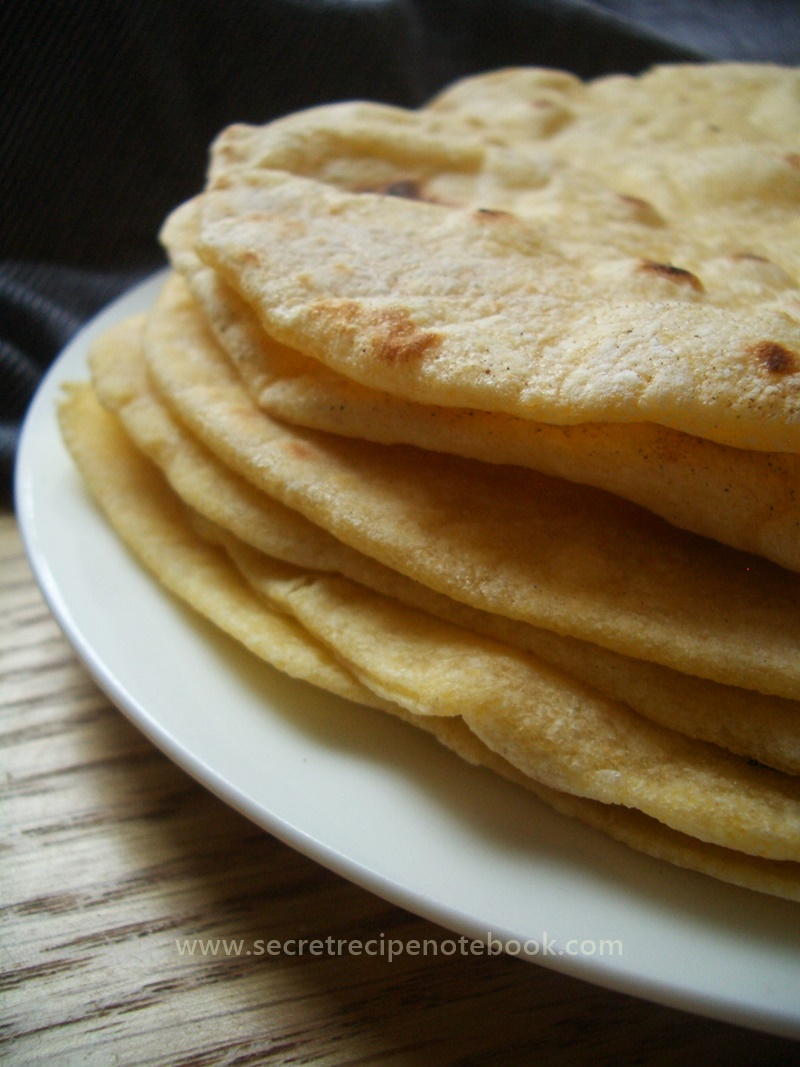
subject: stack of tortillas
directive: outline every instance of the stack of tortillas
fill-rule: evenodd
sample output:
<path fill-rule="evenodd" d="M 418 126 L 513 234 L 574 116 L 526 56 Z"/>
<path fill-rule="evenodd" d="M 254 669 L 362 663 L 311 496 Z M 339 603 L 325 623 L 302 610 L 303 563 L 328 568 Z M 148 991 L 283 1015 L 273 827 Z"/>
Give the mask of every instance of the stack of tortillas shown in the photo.
<path fill-rule="evenodd" d="M 359 102 L 320 107 L 259 128 L 235 126 L 214 145 L 206 190 L 167 219 L 162 236 L 174 269 L 153 311 L 109 330 L 91 351 L 92 384 L 69 386 L 60 410 L 65 440 L 109 519 L 159 580 L 280 670 L 427 728 L 466 758 L 508 776 L 555 806 L 652 855 L 758 890 L 800 900 L 800 72 L 772 66 L 727 64 L 668 68 L 585 83 L 566 73 L 534 69 L 504 71 L 460 82 L 418 112 Z"/>

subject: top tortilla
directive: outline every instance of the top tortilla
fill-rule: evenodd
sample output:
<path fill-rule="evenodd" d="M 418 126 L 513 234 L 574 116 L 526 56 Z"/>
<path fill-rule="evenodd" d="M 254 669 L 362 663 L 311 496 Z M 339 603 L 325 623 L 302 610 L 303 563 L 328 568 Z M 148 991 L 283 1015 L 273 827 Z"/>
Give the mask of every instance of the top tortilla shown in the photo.
<path fill-rule="evenodd" d="M 742 449 L 798 452 L 798 331 L 800 327 L 800 71 L 769 64 L 722 63 L 660 67 L 637 77 L 612 76 L 585 83 L 567 73 L 536 68 L 503 70 L 464 79 L 416 112 L 361 101 L 313 108 L 259 127 L 233 126 L 221 134 L 213 148 L 201 252 L 254 305 L 269 333 L 356 381 L 410 401 L 507 413 L 554 424 L 651 422 Z M 323 187 L 286 185 L 289 176 L 312 178 Z M 337 189 L 355 197 L 345 205 L 333 195 Z M 391 203 L 399 195 L 425 203 Z"/>
<path fill-rule="evenodd" d="M 379 443 L 404 443 L 497 463 L 516 464 L 606 490 L 642 505 L 673 524 L 800 571 L 800 502 L 795 491 L 800 477 L 800 455 L 737 449 L 652 424 L 589 424 L 557 426 L 471 409 L 417 404 L 358 384 L 320 363 L 275 342 L 261 328 L 252 308 L 195 255 L 198 201 L 190 201 L 172 213 L 161 234 L 174 266 L 184 277 L 207 320 L 259 407 L 278 420 Z"/>

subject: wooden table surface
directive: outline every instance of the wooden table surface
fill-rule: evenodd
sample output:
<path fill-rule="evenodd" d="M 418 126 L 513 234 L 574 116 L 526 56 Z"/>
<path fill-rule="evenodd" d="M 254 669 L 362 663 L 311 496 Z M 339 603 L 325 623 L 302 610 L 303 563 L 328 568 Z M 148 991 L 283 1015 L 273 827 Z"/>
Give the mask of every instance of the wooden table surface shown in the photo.
<path fill-rule="evenodd" d="M 48 611 L 29 570 L 13 515 L 0 514 L 0 712 L 2 716 L 2 1001 L 0 1005 L 0 1062 L 5 1064 L 94 1065 L 393 1064 L 594 1064 L 780 1064 L 800 1061 L 800 1045 L 619 995 L 511 957 L 429 957 L 304 956 L 209 953 L 208 941 L 286 941 L 297 937 L 446 939 L 450 933 L 354 886 L 263 832 L 219 801 L 168 760 L 115 709 L 85 673 Z M 196 942 L 194 955 L 177 948 L 185 940 Z M 198 939 L 206 939 L 207 955 L 197 950 Z"/>

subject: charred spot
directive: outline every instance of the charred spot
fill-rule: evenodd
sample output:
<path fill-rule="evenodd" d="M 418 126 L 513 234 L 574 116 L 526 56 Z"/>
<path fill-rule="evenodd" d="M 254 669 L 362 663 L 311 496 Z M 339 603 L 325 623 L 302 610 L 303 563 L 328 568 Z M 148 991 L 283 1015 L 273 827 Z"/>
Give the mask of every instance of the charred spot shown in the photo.
<path fill-rule="evenodd" d="M 377 191 L 385 195 L 401 198 L 415 200 L 425 200 L 421 181 L 414 179 L 406 179 L 392 182 L 383 187 Z"/>
<path fill-rule="evenodd" d="M 784 157 L 786 162 L 791 166 L 795 168 L 800 169 L 800 153 L 789 153 Z"/>
<path fill-rule="evenodd" d="M 506 211 L 498 209 L 482 208 L 477 208 L 474 214 L 477 219 L 482 220 L 505 219 L 509 219 L 514 217 L 512 214 Z"/>
<path fill-rule="evenodd" d="M 651 204 L 643 198 L 627 194 L 620 194 L 620 199 L 629 206 L 637 211 L 649 211 L 654 210 Z"/>
<path fill-rule="evenodd" d="M 644 199 L 639 197 L 626 194 L 619 194 L 621 201 L 629 210 L 632 217 L 637 221 L 652 225 L 663 225 L 663 219 L 656 209 L 651 203 Z"/>
<path fill-rule="evenodd" d="M 734 253 L 729 257 L 735 261 L 743 261 L 765 263 L 771 262 L 765 257 L 758 254 L 746 252 L 742 252 L 740 253 Z"/>
<path fill-rule="evenodd" d="M 686 285 L 699 292 L 703 291 L 703 284 L 696 275 L 689 271 L 670 264 L 645 260 L 639 265 L 639 270 L 646 273 L 657 275 L 677 284 Z"/>
<path fill-rule="evenodd" d="M 770 373 L 780 375 L 792 373 L 797 369 L 797 354 L 778 342 L 768 340 L 760 342 L 751 349 L 752 356 Z"/>
<path fill-rule="evenodd" d="M 445 202 L 427 194 L 423 180 L 410 178 L 408 179 L 400 179 L 378 186 L 363 187 L 357 191 L 366 194 L 374 194 L 427 203 L 437 205 Z"/>

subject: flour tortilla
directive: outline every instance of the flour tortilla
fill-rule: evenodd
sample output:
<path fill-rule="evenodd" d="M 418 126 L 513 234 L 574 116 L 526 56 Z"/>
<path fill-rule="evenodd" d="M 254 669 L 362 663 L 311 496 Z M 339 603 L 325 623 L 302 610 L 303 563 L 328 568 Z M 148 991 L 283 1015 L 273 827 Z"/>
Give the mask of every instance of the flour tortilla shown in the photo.
<path fill-rule="evenodd" d="M 88 384 L 71 384 L 59 404 L 59 420 L 64 439 L 87 484 L 113 526 L 160 583 L 256 655 L 290 676 L 303 679 L 338 695 L 372 706 L 385 707 L 385 703 L 356 682 L 325 648 L 309 638 L 306 632 L 282 612 L 268 610 L 241 578 L 223 551 L 198 538 L 178 498 L 172 493 L 159 470 L 135 449 L 116 418 L 101 408 Z"/>
<path fill-rule="evenodd" d="M 290 613 L 372 691 L 418 715 L 459 716 L 492 749 L 535 780 L 566 793 L 636 808 L 689 835 L 744 852 L 784 860 L 800 860 L 800 781 L 762 768 L 647 722 L 622 704 L 610 701 L 531 656 L 447 623 L 341 578 L 288 570 L 277 574 L 272 560 L 239 555 L 236 545 L 226 540 L 234 560 L 244 566 L 245 576 L 276 606 Z"/>
<path fill-rule="evenodd" d="M 698 234 L 723 252 L 717 267 L 731 279 L 732 268 L 751 262 L 741 283 L 749 285 L 752 298 L 756 279 L 798 274 L 800 178 L 795 159 L 800 147 L 800 74 L 797 69 L 768 64 L 712 63 L 659 66 L 637 76 L 615 75 L 584 82 L 565 72 L 533 67 L 504 69 L 470 76 L 448 87 L 424 108 L 412 111 L 359 101 L 314 107 L 259 127 L 236 125 L 223 131 L 213 145 L 208 185 L 245 171 L 279 169 L 352 190 L 385 190 L 446 203 L 505 209 L 531 217 L 557 218 L 561 231 L 601 226 L 612 241 L 627 231 L 616 224 L 633 222 L 669 233 L 669 243 L 650 250 L 656 258 L 675 248 L 676 230 Z M 643 231 L 634 227 L 624 239 L 643 240 Z"/>
<path fill-rule="evenodd" d="M 768 397 L 767 407 L 786 389 L 792 394 L 786 414 L 796 440 L 796 379 L 796 348 L 768 335 L 768 322 L 800 320 L 800 141 L 800 70 L 768 64 L 722 63 L 660 66 L 638 77 L 612 76 L 585 83 L 562 71 L 519 67 L 467 78 L 453 85 L 424 108 L 413 112 L 359 101 L 312 109 L 261 127 L 234 127 L 224 131 L 213 149 L 208 188 L 224 190 L 233 181 L 257 181 L 260 171 L 280 170 L 352 191 L 387 191 L 447 206 L 480 211 L 482 222 L 495 217 L 501 243 L 514 244 L 507 212 L 535 232 L 546 236 L 538 251 L 544 269 L 553 266 L 545 254 L 555 242 L 570 256 L 569 299 L 583 298 L 582 281 L 601 301 L 698 302 L 711 308 L 764 313 L 765 336 L 746 344 L 758 367 L 740 366 L 746 388 L 732 378 L 719 393 L 712 384 L 697 396 L 703 409 L 689 431 L 740 447 L 793 451 L 777 414 L 762 429 L 772 443 L 755 440 L 761 433 L 745 423 L 741 409 Z M 656 378 L 634 358 L 623 374 L 634 393 L 635 421 L 658 421 L 661 405 L 690 384 L 678 366 L 656 367 Z M 603 417 L 586 411 L 581 381 L 574 412 L 542 414 L 543 420 L 569 424 Z M 414 401 L 413 382 L 384 380 L 384 367 L 359 365 L 356 372 L 383 377 L 381 388 Z M 695 314 L 685 308 L 676 316 L 693 339 Z M 496 394 L 499 382 L 488 382 L 478 366 L 478 392 Z M 638 354 L 653 357 L 653 336 L 643 336 Z M 439 261 L 439 276 L 452 277 L 452 256 Z M 458 405 L 450 397 L 425 395 L 426 402 Z M 336 367 L 354 374 L 350 352 Z M 710 426 L 728 404 L 724 427 Z M 713 314 L 707 330 L 726 329 Z M 470 396 L 469 405 L 483 410 L 488 405 Z M 611 417 L 627 422 L 631 416 L 619 410 Z M 389 255 L 391 268 L 406 261 L 401 257 Z M 700 348 L 688 362 L 703 361 Z M 569 388 L 561 398 L 569 409 Z M 594 400 L 616 403 L 605 394 Z"/>
<path fill-rule="evenodd" d="M 574 216 L 577 230 L 594 221 L 602 224 L 606 247 L 613 250 L 611 269 L 601 265 L 593 271 L 592 285 L 599 290 L 615 292 L 631 285 L 630 260 L 639 264 L 631 287 L 634 300 L 672 301 L 675 294 L 668 295 L 672 285 L 685 285 L 675 298 L 688 304 L 701 304 L 704 298 L 695 295 L 715 289 L 723 294 L 726 309 L 755 309 L 761 314 L 797 318 L 797 300 L 792 290 L 791 267 L 796 264 L 796 243 L 792 253 L 797 220 L 789 217 L 789 226 L 781 227 L 794 196 L 792 151 L 783 152 L 777 164 L 762 154 L 750 152 L 750 143 L 738 155 L 727 152 L 727 144 L 715 155 L 707 153 L 700 166 L 688 168 L 689 180 L 671 184 L 664 179 L 676 154 L 672 151 L 651 153 L 644 166 L 629 132 L 619 139 L 623 151 L 619 153 L 621 165 L 611 176 L 610 184 L 594 178 L 599 172 L 576 165 L 582 149 L 579 148 L 572 157 L 567 146 L 570 133 L 578 130 L 577 141 L 582 145 L 587 139 L 568 115 L 566 121 L 540 110 L 540 138 L 558 140 L 560 130 L 565 135 L 558 153 L 538 157 L 527 143 L 521 152 L 519 146 L 490 145 L 496 139 L 479 132 L 473 118 L 460 115 L 454 125 L 451 116 L 436 114 L 431 107 L 424 118 L 430 158 L 429 173 L 421 175 L 416 170 L 398 176 L 398 169 L 407 164 L 410 145 L 416 169 L 420 157 L 420 124 L 409 123 L 409 135 L 396 159 L 389 161 L 392 151 L 397 151 L 397 132 L 388 135 L 377 148 L 368 130 L 364 142 L 364 175 L 369 184 L 362 188 L 362 195 L 383 201 L 387 192 L 419 198 L 421 194 L 440 203 L 445 210 L 462 210 L 465 203 L 472 208 L 488 205 L 492 210 L 481 212 L 482 222 L 491 219 L 504 223 L 500 211 L 517 208 L 518 217 L 541 223 L 544 230 L 557 219 L 559 226 L 555 229 L 582 263 L 592 262 L 592 246 L 581 240 L 574 241 L 575 231 L 565 226 L 565 221 Z M 535 782 L 518 768 L 536 768 L 542 759 L 541 745 L 531 741 L 542 722 L 542 707 L 531 711 L 511 707 L 487 724 L 482 721 L 480 700 L 472 701 L 473 727 L 499 751 L 506 751 L 517 761 L 513 766 L 485 745 L 452 710 L 453 683 L 443 685 L 448 670 L 434 672 L 435 688 L 442 709 L 451 712 L 447 717 L 429 714 L 425 704 L 432 694 L 420 690 L 416 673 L 396 646 L 391 666 L 395 672 L 387 681 L 386 665 L 373 675 L 368 664 L 375 658 L 371 650 L 376 635 L 364 630 L 365 616 L 375 619 L 369 610 L 354 619 L 367 639 L 365 644 L 353 641 L 351 636 L 344 642 L 347 654 L 352 656 L 363 676 L 371 680 L 377 689 L 396 686 L 405 677 L 405 688 L 402 690 L 407 703 L 415 703 L 427 713 L 420 717 L 387 701 L 384 708 L 410 721 L 416 721 L 466 757 L 527 785 L 561 810 L 581 813 L 587 821 L 605 826 L 620 839 L 636 842 L 648 852 L 713 873 L 722 870 L 722 877 L 786 896 L 798 896 L 797 863 L 745 857 L 719 846 L 702 843 L 654 822 L 650 818 L 617 806 L 566 795 Z M 149 497 L 158 512 L 157 493 L 150 492 L 156 483 L 165 490 L 156 472 L 140 480 L 132 496 L 125 497 L 109 467 L 97 462 L 98 455 L 107 456 L 95 447 L 97 439 L 86 429 L 91 422 L 90 413 L 69 419 L 70 400 L 64 406 L 64 427 L 77 455 L 88 471 L 95 487 L 110 503 L 120 527 L 135 530 L 134 539 L 158 569 L 162 567 L 167 581 L 185 589 L 197 604 L 206 606 L 235 628 L 243 625 L 243 638 L 252 642 L 254 648 L 267 651 L 258 633 L 258 618 L 250 609 L 254 605 L 246 596 L 243 601 L 241 594 L 243 588 L 224 562 L 220 570 L 220 554 L 195 553 L 197 523 L 194 519 L 187 524 L 185 511 L 166 489 L 167 496 L 177 510 L 173 514 L 182 520 L 179 534 L 154 518 L 151 507 L 145 503 L 143 524 L 138 515 L 139 503 Z M 298 164 L 308 175 L 352 189 L 357 168 L 352 167 L 359 153 L 358 136 L 349 127 L 342 143 L 348 151 L 329 151 L 335 141 L 317 143 L 317 160 L 308 155 L 316 136 L 307 126 L 287 124 L 285 146 L 290 155 L 294 152 Z M 165 418 L 151 421 L 146 410 L 141 410 L 136 396 L 129 395 L 126 399 L 124 376 L 110 383 L 110 394 L 135 424 L 144 430 L 145 450 L 155 454 L 177 483 L 195 486 L 197 469 L 192 463 L 198 452 L 191 454 L 188 461 L 181 449 L 173 448 L 176 438 L 165 431 L 170 420 L 165 411 Z M 297 615 L 305 612 L 328 636 L 328 651 L 341 644 L 338 630 L 331 638 L 329 611 L 320 612 L 320 605 L 334 606 L 337 588 L 349 595 L 353 591 L 347 583 L 341 585 L 341 580 L 304 575 L 300 579 L 273 562 L 270 582 L 274 590 L 280 587 L 287 604 L 293 600 Z M 347 657 L 342 655 L 341 647 L 333 661 L 317 654 L 325 650 L 304 627 L 295 627 L 287 640 L 286 631 L 271 630 L 273 640 L 283 644 L 278 656 L 305 663 L 308 660 L 321 677 L 337 677 L 336 685 L 359 686 L 356 676 L 344 666 Z M 225 488 L 221 500 L 208 508 L 226 518 L 235 512 L 235 523 L 246 531 L 258 527 L 258 535 L 267 539 L 266 525 L 258 507 L 260 491 L 234 472 L 221 468 L 230 477 L 221 479 Z M 686 204 L 696 188 L 709 203 L 708 217 L 715 216 L 711 242 L 692 260 L 693 242 L 678 232 L 690 220 L 689 230 L 699 215 L 692 215 Z M 650 227 L 650 248 L 672 248 L 688 254 L 680 261 L 690 271 L 702 262 L 704 280 L 697 285 L 663 256 L 642 266 L 638 243 L 643 227 Z M 269 458 L 263 450 L 257 455 L 242 455 L 234 432 L 233 439 L 217 436 L 219 426 L 212 412 L 205 439 L 217 441 L 218 451 L 228 459 L 237 456 L 242 470 L 270 467 Z M 652 177 L 654 187 L 661 183 L 665 192 L 661 202 L 671 210 L 677 205 L 680 221 L 659 211 L 627 192 L 616 181 L 621 174 L 625 181 Z M 416 583 L 407 576 L 387 569 L 382 563 L 370 558 L 367 567 L 395 576 L 395 581 L 421 590 L 428 596 L 455 605 L 456 610 L 481 616 L 480 609 L 450 601 L 442 592 Z M 441 622 L 430 618 L 420 632 L 418 614 L 397 606 L 410 625 L 400 629 L 404 638 L 425 644 L 432 633 L 442 638 Z M 770 341 L 766 348 L 759 346 L 759 357 L 770 373 L 783 375 L 793 368 L 786 355 L 786 346 Z M 781 813 L 768 802 L 761 828 L 765 827 L 769 851 L 786 846 L 780 842 L 789 833 L 780 829 Z M 291 441 L 283 440 L 284 449 L 296 461 L 309 460 L 321 435 L 295 436 Z M 285 483 L 283 494 L 313 512 L 320 502 L 318 498 L 310 500 L 303 477 L 294 477 L 294 484 Z M 741 230 L 736 227 L 736 208 L 730 206 L 737 196 L 745 205 L 757 202 L 760 196 L 763 202 L 751 227 Z M 746 840 L 759 835 L 759 816 L 753 820 L 753 809 L 743 810 L 744 822 L 734 819 L 728 831 Z M 249 169 L 249 164 L 234 161 L 231 171 L 212 182 L 212 191 L 223 192 L 240 183 L 241 172 Z M 754 247 L 743 250 L 736 245 L 737 240 L 775 241 L 776 259 L 766 265 L 761 254 L 753 254 Z M 474 641 L 491 659 L 496 655 L 478 636 L 463 633 L 456 639 L 452 659 L 457 662 L 459 641 L 467 641 L 468 657 L 475 668 Z M 349 481 L 349 456 L 336 456 L 341 462 L 327 465 L 328 473 L 339 474 L 339 484 L 327 487 L 334 493 Z M 183 407 L 169 389 L 161 389 L 165 397 L 187 421 L 187 428 L 195 425 L 196 412 L 190 414 L 192 406 Z M 708 813 L 699 813 L 695 795 L 683 799 L 684 812 L 693 812 L 703 826 L 713 821 Z M 518 179 L 526 169 L 536 180 L 524 189 L 513 191 L 509 178 L 516 173 Z M 205 490 L 214 487 L 219 464 L 202 467 Z M 668 797 L 673 784 L 661 779 L 654 802 L 657 805 Z M 629 131 L 647 125 L 647 114 L 627 116 Z M 488 616 L 513 629 L 530 626 L 516 618 Z M 612 111 L 629 106 L 625 92 L 611 108 L 600 109 L 602 121 Z M 561 723 L 565 688 L 559 676 L 556 719 Z M 374 543 L 373 531 L 361 529 L 353 538 L 369 545 Z M 398 550 L 398 545 L 382 545 L 378 554 L 382 560 Z M 255 147 L 249 134 L 240 139 L 245 157 Z M 360 687 L 368 702 L 382 704 L 369 687 Z M 240 413 L 246 432 L 251 419 L 249 409 L 244 407 Z M 567 767 L 567 774 L 584 773 L 589 765 Z M 318 534 L 339 544 L 329 530 L 316 527 Z M 738 169 L 741 180 L 732 184 L 727 173 Z M 299 657 L 294 644 L 308 642 L 308 648 Z M 775 117 L 774 101 L 764 107 L 765 114 Z M 279 541 L 290 533 L 291 520 L 278 535 Z M 351 545 L 340 545 L 346 555 L 357 556 Z M 398 128 L 407 120 L 392 115 L 391 122 Z M 601 788 L 613 788 L 613 781 L 601 777 Z M 131 328 L 131 344 L 133 335 L 141 336 L 141 324 Z M 385 598 L 373 599 L 373 604 L 381 604 L 380 611 L 386 610 Z M 182 434 L 196 446 L 191 432 L 187 435 L 179 426 L 177 436 Z M 178 559 L 188 544 L 189 550 L 183 565 Z M 761 781 L 761 768 L 748 768 Z M 129 452 L 131 445 L 124 435 L 118 437 L 118 442 L 124 441 Z M 555 676 L 545 667 L 544 676 L 552 682 Z M 297 470 L 283 468 L 283 474 L 299 475 Z M 737 266 L 734 279 L 730 263 L 744 265 L 740 270 Z M 402 635 L 391 622 L 395 641 Z M 322 503 L 325 515 L 330 511 L 330 501 Z M 263 487 L 264 471 L 254 481 Z M 381 180 L 398 188 L 381 188 Z M 775 603 L 769 603 L 767 615 L 774 611 Z M 446 196 L 434 194 L 433 189 L 446 191 Z M 738 92 L 738 75 L 731 87 Z M 557 753 L 555 764 L 564 768 Z M 375 116 L 370 114 L 368 124 L 374 124 Z M 662 140 L 668 140 L 668 134 L 661 130 Z M 262 162 L 274 167 L 268 160 L 269 152 Z M 338 509 L 331 509 L 338 523 Z M 243 605 L 243 624 L 238 609 Z M 124 472 L 124 449 L 120 473 Z M 113 466 L 115 456 L 113 448 L 110 457 Z M 694 744 L 679 738 L 679 744 Z M 703 774 L 700 775 L 700 792 L 702 793 Z M 741 805 L 741 795 L 732 801 Z M 556 640 L 572 641 L 548 634 Z M 144 332 L 151 335 L 151 323 Z M 715 201 L 723 201 L 719 211 Z M 419 558 L 410 569 L 418 568 Z M 412 528 L 418 522 L 413 514 Z M 399 540 L 402 542 L 407 535 L 406 530 Z M 168 564 L 160 560 L 166 554 Z M 511 650 L 512 657 L 522 655 Z M 383 167 L 386 177 L 379 177 Z M 411 503 L 420 504 L 418 496 Z M 334 666 L 333 676 L 327 668 Z M 217 592 L 208 591 L 216 585 Z M 790 100 L 791 93 L 782 102 Z"/>
<path fill-rule="evenodd" d="M 500 146 L 490 130 L 476 131 L 470 122 L 460 123 L 425 109 L 411 111 L 365 102 L 348 102 L 318 107 L 284 117 L 261 127 L 233 126 L 223 131 L 214 143 L 207 187 L 223 188 L 243 175 L 261 170 L 278 170 L 311 178 L 341 189 L 381 196 L 399 196 L 452 207 L 467 207 L 512 211 L 527 218 L 557 221 L 560 231 L 578 236 L 589 227 L 603 226 L 613 246 L 657 258 L 675 250 L 676 234 L 666 232 L 663 218 L 643 199 L 622 195 L 584 168 L 557 159 L 539 145 Z"/>
<path fill-rule="evenodd" d="M 173 213 L 162 233 L 175 266 L 180 270 L 213 330 L 260 407 L 275 418 L 303 426 L 385 444 L 404 443 L 492 462 L 518 464 L 612 492 L 651 510 L 671 523 L 800 572 L 800 503 L 795 489 L 800 482 L 800 459 L 796 455 L 735 449 L 651 424 L 589 424 L 561 427 L 478 410 L 417 404 L 355 383 L 319 362 L 277 343 L 262 330 L 252 308 L 194 253 L 198 203 L 190 202 Z"/>
<path fill-rule="evenodd" d="M 435 735 L 442 743 L 473 764 L 484 767 L 528 789 L 558 812 L 576 818 L 645 854 L 747 888 L 794 900 L 800 900 L 800 864 L 760 859 L 696 840 L 671 829 L 636 810 L 603 804 L 551 790 L 527 777 L 481 742 L 466 726 L 461 719 L 420 717 L 416 723 Z"/>
<path fill-rule="evenodd" d="M 96 340 L 89 353 L 94 391 L 103 406 L 118 416 L 139 450 L 158 466 L 177 494 L 190 508 L 270 556 L 317 570 L 337 570 L 343 552 L 349 552 L 332 536 L 273 498 L 260 491 L 244 478 L 225 466 L 175 418 L 152 389 L 142 351 L 145 316 L 134 316 L 114 326 Z"/>
<path fill-rule="evenodd" d="M 492 466 L 407 448 L 387 448 L 282 426 L 257 409 L 214 340 L 181 281 L 172 279 L 146 325 L 145 351 L 154 385 L 192 430 L 225 464 L 352 547 L 430 588 L 462 603 L 703 677 L 792 699 L 800 697 L 800 623 L 796 609 L 799 578 L 763 561 L 682 532 L 616 497 L 516 468 Z"/>
<path fill-rule="evenodd" d="M 453 209 L 406 199 L 349 193 L 315 181 L 276 171 L 257 171 L 203 194 L 197 252 L 254 308 L 267 334 L 361 383 L 416 402 L 503 412 L 517 417 L 565 425 L 589 422 L 652 422 L 737 447 L 789 452 L 800 450 L 800 321 L 768 305 L 742 306 L 740 292 L 706 291 L 701 278 L 680 263 L 655 262 L 614 250 L 601 229 L 567 241 L 558 227 L 506 213 Z"/>
<path fill-rule="evenodd" d="M 684 734 L 711 742 L 789 773 L 800 774 L 800 704 L 688 676 L 644 661 L 631 659 L 583 642 L 470 608 L 434 592 L 349 547 L 227 468 L 173 417 L 151 388 L 142 353 L 143 317 L 136 317 L 116 325 L 95 342 L 91 351 L 92 377 L 97 397 L 118 415 L 138 448 L 160 467 L 179 497 L 198 514 L 238 538 L 240 557 L 247 545 L 268 556 L 312 570 L 337 573 L 406 604 L 527 651 L 659 723 Z"/>
<path fill-rule="evenodd" d="M 800 898 L 798 864 L 759 859 L 690 839 L 632 811 L 564 796 L 526 778 L 479 742 L 460 720 L 413 717 L 399 707 L 384 705 L 338 667 L 333 667 L 325 651 L 288 619 L 278 616 L 248 596 L 218 553 L 194 534 L 192 521 L 165 488 L 162 479 L 135 450 L 114 419 L 102 410 L 87 387 L 72 385 L 62 399 L 59 414 L 62 429 L 74 457 L 98 502 L 135 552 L 179 595 L 187 594 L 191 604 L 248 644 L 257 655 L 266 650 L 271 663 L 278 648 L 288 649 L 293 668 L 301 664 L 317 684 L 333 681 L 335 687 L 422 727 L 472 763 L 486 766 L 523 785 L 552 806 L 599 828 L 607 827 L 610 834 L 645 852 L 741 885 L 790 899 Z"/>
<path fill-rule="evenodd" d="M 568 72 L 540 67 L 507 67 L 462 78 L 443 89 L 428 103 L 426 110 L 473 129 L 491 128 L 497 139 L 516 129 L 515 143 L 547 140 L 549 147 L 578 138 L 591 142 L 584 151 L 600 148 L 601 136 L 614 151 L 623 144 L 650 147 L 656 143 L 698 147 L 711 143 L 752 143 L 789 147 L 796 142 L 800 119 L 800 70 L 769 63 L 718 62 L 657 65 L 637 75 L 612 74 L 585 81 Z M 597 159 L 597 165 L 611 165 Z"/>
<path fill-rule="evenodd" d="M 782 270 L 797 279 L 800 191 L 796 154 L 800 146 L 800 70 L 771 64 L 714 63 L 658 66 L 638 76 L 611 75 L 586 83 L 564 72 L 517 68 L 495 71 L 461 80 L 443 91 L 428 107 L 448 129 L 469 129 L 475 137 L 491 137 L 495 143 L 513 146 L 537 144 L 550 158 L 587 171 L 619 193 L 646 204 L 665 221 L 721 238 L 723 234 L 743 252 L 759 255 L 765 269 Z"/>

